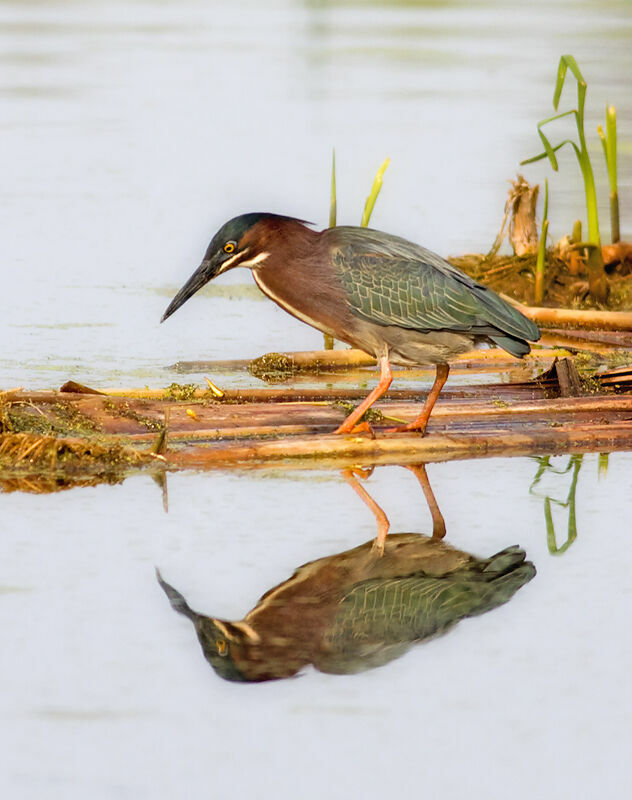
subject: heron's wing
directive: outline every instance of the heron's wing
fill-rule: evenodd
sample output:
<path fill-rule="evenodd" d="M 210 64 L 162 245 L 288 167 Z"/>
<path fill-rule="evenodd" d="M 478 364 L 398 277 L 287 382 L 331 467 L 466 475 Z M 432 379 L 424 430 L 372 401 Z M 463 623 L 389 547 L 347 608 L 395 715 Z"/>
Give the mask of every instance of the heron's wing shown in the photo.
<path fill-rule="evenodd" d="M 354 586 L 343 599 L 325 637 L 326 649 L 327 671 L 356 671 L 375 665 L 380 658 L 384 661 L 399 654 L 403 645 L 424 640 L 444 632 L 464 618 L 484 613 L 506 602 L 536 574 L 532 563 L 524 561 L 525 553 L 520 547 L 512 547 L 484 561 L 477 561 L 443 577 L 431 577 L 419 574 L 398 578 L 367 580 Z"/>
<path fill-rule="evenodd" d="M 354 312 L 378 324 L 393 325 L 425 332 L 440 330 L 470 332 L 486 335 L 504 334 L 517 339 L 538 340 L 538 327 L 492 291 L 481 285 L 431 251 L 400 238 L 366 229 L 349 227 L 332 229 L 331 251 L 334 267 Z"/>

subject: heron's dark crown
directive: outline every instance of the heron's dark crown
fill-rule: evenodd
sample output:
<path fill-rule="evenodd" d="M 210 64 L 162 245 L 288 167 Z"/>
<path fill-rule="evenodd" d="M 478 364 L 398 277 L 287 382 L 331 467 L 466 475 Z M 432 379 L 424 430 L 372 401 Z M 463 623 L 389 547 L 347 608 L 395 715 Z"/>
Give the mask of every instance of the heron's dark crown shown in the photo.
<path fill-rule="evenodd" d="M 224 242 L 231 241 L 240 242 L 244 235 L 258 224 L 262 222 L 267 222 L 273 227 L 282 226 L 287 223 L 300 223 L 305 224 L 305 221 L 297 218 L 266 212 L 251 212 L 234 217 L 224 224 L 216 234 L 212 244 L 223 245 Z"/>

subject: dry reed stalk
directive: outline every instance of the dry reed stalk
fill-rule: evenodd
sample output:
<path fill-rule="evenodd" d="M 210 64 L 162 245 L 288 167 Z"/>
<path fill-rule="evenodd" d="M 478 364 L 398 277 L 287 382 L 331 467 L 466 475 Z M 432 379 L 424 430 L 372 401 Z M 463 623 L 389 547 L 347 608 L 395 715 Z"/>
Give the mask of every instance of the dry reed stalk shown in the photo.
<path fill-rule="evenodd" d="M 425 462 L 498 456 L 511 456 L 628 449 L 632 446 L 632 424 L 626 422 L 563 427 L 551 427 L 545 424 L 527 431 L 509 432 L 505 430 L 451 434 L 430 434 L 426 436 L 396 434 L 371 437 L 330 435 L 275 441 L 263 441 L 207 447 L 192 448 L 171 453 L 166 457 L 168 468 L 199 468 L 273 466 L 312 467 L 361 465 L 394 463 L 405 465 Z"/>
<path fill-rule="evenodd" d="M 602 421 L 632 414 L 632 396 L 610 394 L 605 396 L 570 396 L 544 400 L 503 400 L 498 403 L 475 401 L 454 402 L 440 400 L 433 411 L 431 425 L 470 427 L 482 431 L 484 426 L 502 423 L 505 428 L 539 424 L 555 420 L 556 425 L 573 426 L 572 418 L 580 425 L 585 424 L 586 417 L 597 416 Z M 330 407 L 326 413 L 313 414 L 308 403 L 292 410 L 282 403 L 275 414 L 268 414 L 262 419 L 255 406 L 249 416 L 243 417 L 245 424 L 241 427 L 231 418 L 216 419 L 200 416 L 199 428 L 176 429 L 172 426 L 169 435 L 172 441 L 181 443 L 199 440 L 216 441 L 264 437 L 276 439 L 311 435 L 315 437 L 331 432 L 346 414 L 343 408 Z M 407 422 L 418 414 L 418 403 L 396 403 L 385 401 L 377 405 L 384 419 L 371 423 L 376 432 L 397 422 Z M 154 433 L 133 433 L 128 436 L 129 441 L 142 442 L 154 441 Z M 568 392 L 581 390 L 569 379 Z M 460 435 L 461 431 L 448 431 L 448 435 Z M 624 382 L 624 376 L 620 376 L 618 382 Z"/>
<path fill-rule="evenodd" d="M 632 331 L 632 312 L 588 310 L 580 310 L 527 306 L 523 305 L 508 297 L 503 296 L 521 311 L 527 317 L 540 325 L 547 325 L 555 327 L 572 326 L 576 328 L 595 328 L 608 331 Z"/>

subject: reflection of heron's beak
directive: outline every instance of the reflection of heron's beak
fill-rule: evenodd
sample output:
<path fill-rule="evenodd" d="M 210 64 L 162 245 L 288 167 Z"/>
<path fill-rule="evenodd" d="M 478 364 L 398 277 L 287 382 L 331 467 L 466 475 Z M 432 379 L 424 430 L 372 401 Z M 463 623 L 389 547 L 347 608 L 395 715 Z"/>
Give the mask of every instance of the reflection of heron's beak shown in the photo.
<path fill-rule="evenodd" d="M 183 615 L 195 622 L 199 615 L 190 608 L 183 596 L 163 579 L 160 572 L 156 567 L 156 576 L 159 583 L 165 592 L 173 609 Z"/>

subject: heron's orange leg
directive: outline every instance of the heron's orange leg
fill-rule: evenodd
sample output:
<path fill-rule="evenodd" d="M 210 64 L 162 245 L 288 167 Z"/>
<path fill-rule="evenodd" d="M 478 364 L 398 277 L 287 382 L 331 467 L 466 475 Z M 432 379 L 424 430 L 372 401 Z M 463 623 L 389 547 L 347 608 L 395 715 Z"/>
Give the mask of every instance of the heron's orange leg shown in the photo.
<path fill-rule="evenodd" d="M 360 419 L 371 406 L 377 400 L 387 391 L 392 382 L 392 374 L 387 354 L 379 357 L 380 372 L 380 376 L 378 384 L 365 399 L 354 410 L 335 431 L 336 434 L 347 433 L 351 433 Z"/>
<path fill-rule="evenodd" d="M 433 522 L 433 532 L 432 537 L 436 539 L 441 539 L 445 537 L 446 531 L 446 527 L 445 522 L 431 487 L 424 464 L 419 464 L 406 467 L 414 473 L 418 480 L 423 492 L 431 514 Z"/>
<path fill-rule="evenodd" d="M 390 429 L 386 432 L 398 432 L 418 430 L 423 434 L 437 399 L 448 378 L 449 372 L 449 364 L 438 364 L 436 367 L 436 375 L 435 380 L 427 397 L 420 414 L 415 420 L 405 425 Z"/>
<path fill-rule="evenodd" d="M 390 527 L 390 523 L 384 511 L 360 484 L 354 473 L 354 469 L 346 469 L 342 471 L 342 476 L 374 514 L 377 523 L 378 531 L 373 544 L 373 550 L 381 557 L 384 553 L 385 541 Z"/>

